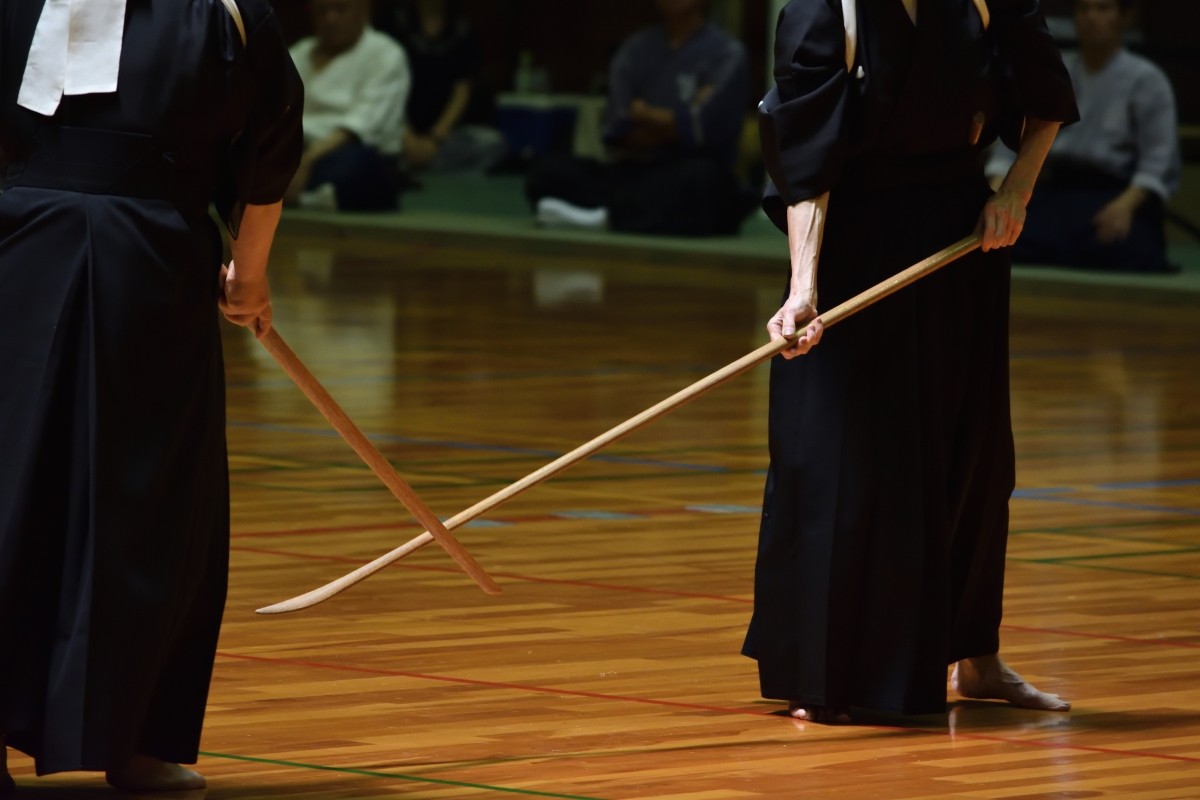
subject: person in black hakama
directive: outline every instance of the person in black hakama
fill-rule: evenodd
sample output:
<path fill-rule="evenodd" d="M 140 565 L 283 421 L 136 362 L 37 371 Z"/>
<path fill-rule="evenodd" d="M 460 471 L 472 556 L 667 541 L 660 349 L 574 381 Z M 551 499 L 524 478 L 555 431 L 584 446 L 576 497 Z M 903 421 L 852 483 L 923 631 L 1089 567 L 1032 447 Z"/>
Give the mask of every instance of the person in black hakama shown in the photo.
<path fill-rule="evenodd" d="M 742 652 L 757 660 L 763 696 L 786 701 L 795 718 L 845 722 L 852 707 L 908 714 L 945 713 L 947 665 L 958 663 L 953 682 L 964 697 L 1000 698 L 1028 707 L 1064 710 L 1070 705 L 1027 684 L 998 658 L 1008 501 L 1015 479 L 1008 392 L 1007 338 L 1009 263 L 1004 249 L 1018 236 L 1033 185 L 1059 124 L 1078 118 L 1068 76 L 1033 0 L 792 0 L 778 18 L 775 85 L 759 107 L 764 154 L 772 184 L 763 207 L 789 238 L 791 273 L 784 305 L 767 326 L 774 340 L 800 329 L 802 335 L 771 367 L 769 425 L 770 462 L 761 521 L 753 615 Z M 823 343 L 817 309 L 832 307 L 979 228 L 984 248 L 851 318 Z M 1021 154 L 994 196 L 983 175 L 983 149 L 1000 132 Z"/>
<path fill-rule="evenodd" d="M 43 2 L 0 0 L 0 142 L 5 164 L 0 219 L 0 482 L 0 755 L 5 744 L 33 756 L 39 774 L 73 770 L 106 771 L 110 784 L 130 791 L 202 788 L 204 778 L 178 764 L 195 762 L 225 596 L 229 525 L 223 372 L 217 303 L 231 320 L 265 332 L 271 321 L 265 265 L 282 198 L 300 157 L 302 89 L 268 0 L 237 0 L 245 34 L 220 0 L 92 0 L 57 7 L 124 24 L 88 38 L 112 69 L 112 86 L 72 92 L 94 75 L 61 75 L 47 105 L 26 74 L 35 33 L 43 34 Z M 221 236 L 207 213 L 212 199 L 231 228 L 233 261 L 223 273 Z M 78 32 L 91 23 L 73 18 L 59 30 Z M 0 760 L 0 795 L 13 786 Z"/>

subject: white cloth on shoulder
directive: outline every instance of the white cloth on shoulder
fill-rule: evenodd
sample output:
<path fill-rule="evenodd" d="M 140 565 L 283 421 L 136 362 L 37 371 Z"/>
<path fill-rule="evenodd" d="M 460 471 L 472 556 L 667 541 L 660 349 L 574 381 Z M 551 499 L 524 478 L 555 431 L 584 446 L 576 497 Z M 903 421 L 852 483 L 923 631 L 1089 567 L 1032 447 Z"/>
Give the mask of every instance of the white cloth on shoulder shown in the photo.
<path fill-rule="evenodd" d="M 53 116 L 63 96 L 113 92 L 117 87 L 124 28 L 126 0 L 46 0 L 35 31 L 17 99 L 18 105 L 43 115 Z"/>

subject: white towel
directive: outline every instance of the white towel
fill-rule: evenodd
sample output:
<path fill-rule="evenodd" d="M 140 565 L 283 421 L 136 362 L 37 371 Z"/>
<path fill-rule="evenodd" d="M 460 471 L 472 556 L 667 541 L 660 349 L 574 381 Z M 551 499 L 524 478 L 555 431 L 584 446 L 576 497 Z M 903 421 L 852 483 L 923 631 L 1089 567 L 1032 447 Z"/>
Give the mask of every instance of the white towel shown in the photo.
<path fill-rule="evenodd" d="M 64 96 L 114 92 L 117 86 L 124 28 L 126 0 L 46 0 L 34 34 L 18 97 L 19 105 L 40 114 L 52 117 Z"/>

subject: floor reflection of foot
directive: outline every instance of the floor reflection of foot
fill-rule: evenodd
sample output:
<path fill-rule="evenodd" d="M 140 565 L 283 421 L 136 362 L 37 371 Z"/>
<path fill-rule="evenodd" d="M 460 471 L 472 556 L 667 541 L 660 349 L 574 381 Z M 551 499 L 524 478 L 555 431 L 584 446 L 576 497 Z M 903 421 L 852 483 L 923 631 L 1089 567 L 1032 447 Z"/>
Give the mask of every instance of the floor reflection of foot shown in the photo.
<path fill-rule="evenodd" d="M 125 764 L 106 773 L 107 782 L 115 788 L 128 792 L 173 792 L 194 791 L 204 789 L 206 785 L 204 777 L 198 773 L 180 765 L 153 758 L 138 755 L 133 757 Z"/>
<path fill-rule="evenodd" d="M 1022 708 L 1053 711 L 1069 711 L 1071 703 L 1052 693 L 1042 692 L 1026 681 L 996 655 L 966 659 L 957 663 L 951 678 L 951 685 L 963 697 L 975 699 L 992 699 L 1003 700 Z"/>
<path fill-rule="evenodd" d="M 948 731 L 951 735 L 996 729 L 1029 731 L 1066 728 L 1072 725 L 1072 716 L 1065 714 L 1052 712 L 1031 714 L 1025 710 L 1010 706 L 991 703 L 974 704 L 960 701 L 960 705 L 953 705 L 947 717 Z"/>

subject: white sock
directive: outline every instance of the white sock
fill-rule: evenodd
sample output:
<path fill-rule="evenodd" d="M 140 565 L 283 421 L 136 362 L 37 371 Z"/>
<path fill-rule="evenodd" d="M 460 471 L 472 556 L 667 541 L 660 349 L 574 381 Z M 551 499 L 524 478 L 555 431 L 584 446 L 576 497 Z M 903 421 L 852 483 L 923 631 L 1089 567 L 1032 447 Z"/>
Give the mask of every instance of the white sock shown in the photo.
<path fill-rule="evenodd" d="M 535 217 L 536 222 L 541 226 L 555 228 L 579 228 L 597 230 L 605 229 L 608 224 L 608 208 L 586 208 L 574 205 L 558 198 L 546 197 L 538 201 Z"/>

